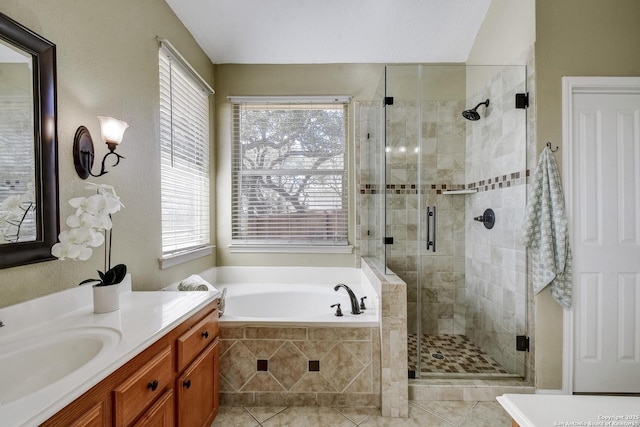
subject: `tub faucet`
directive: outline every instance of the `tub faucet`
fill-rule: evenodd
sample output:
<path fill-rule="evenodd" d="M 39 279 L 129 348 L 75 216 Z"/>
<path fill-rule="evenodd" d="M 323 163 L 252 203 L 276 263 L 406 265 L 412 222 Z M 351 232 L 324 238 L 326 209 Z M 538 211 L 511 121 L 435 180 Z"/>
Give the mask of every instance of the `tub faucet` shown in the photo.
<path fill-rule="evenodd" d="M 334 291 L 338 291 L 338 289 L 342 287 L 343 288 L 348 292 L 351 304 L 351 314 L 357 315 L 361 313 L 356 296 L 350 288 L 344 284 L 339 284 L 334 287 Z"/>

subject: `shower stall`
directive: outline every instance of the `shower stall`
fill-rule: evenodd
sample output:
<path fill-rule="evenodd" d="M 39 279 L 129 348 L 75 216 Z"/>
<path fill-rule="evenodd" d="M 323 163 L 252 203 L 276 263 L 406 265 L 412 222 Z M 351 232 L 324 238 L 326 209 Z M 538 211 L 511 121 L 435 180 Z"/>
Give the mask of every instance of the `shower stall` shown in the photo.
<path fill-rule="evenodd" d="M 407 283 L 408 378 L 466 377 L 499 378 L 524 377 L 526 373 L 527 333 L 526 253 L 519 239 L 526 202 L 527 160 L 527 95 L 526 66 L 410 65 L 386 66 L 374 102 L 358 102 L 355 133 L 359 191 L 357 232 L 361 254 L 376 257 Z"/>

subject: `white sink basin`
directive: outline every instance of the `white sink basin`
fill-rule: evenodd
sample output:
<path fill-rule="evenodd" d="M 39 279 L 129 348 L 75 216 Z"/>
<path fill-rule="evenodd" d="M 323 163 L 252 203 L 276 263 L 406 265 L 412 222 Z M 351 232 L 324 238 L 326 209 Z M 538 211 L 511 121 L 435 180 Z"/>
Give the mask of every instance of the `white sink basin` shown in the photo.
<path fill-rule="evenodd" d="M 38 391 L 73 373 L 89 362 L 102 352 L 114 346 L 121 340 L 121 333 L 115 329 L 98 327 L 68 329 L 47 334 L 33 335 L 0 345 L 0 405 L 14 401 Z"/>

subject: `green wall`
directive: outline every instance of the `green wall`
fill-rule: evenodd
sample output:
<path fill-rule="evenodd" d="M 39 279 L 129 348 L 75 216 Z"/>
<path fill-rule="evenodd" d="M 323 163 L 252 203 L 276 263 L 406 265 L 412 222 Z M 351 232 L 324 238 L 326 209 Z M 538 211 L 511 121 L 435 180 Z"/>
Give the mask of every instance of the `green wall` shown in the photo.
<path fill-rule="evenodd" d="M 535 103 L 537 122 L 537 147 L 539 152 L 548 140 L 555 145 L 562 145 L 562 104 L 561 79 L 565 76 L 640 76 L 640 0 L 536 0 L 536 42 L 535 53 L 537 90 Z M 549 291 L 545 290 L 535 299 L 536 372 L 538 389 L 562 389 L 562 308 L 551 299 Z M 562 149 L 555 155 L 561 165 Z"/>

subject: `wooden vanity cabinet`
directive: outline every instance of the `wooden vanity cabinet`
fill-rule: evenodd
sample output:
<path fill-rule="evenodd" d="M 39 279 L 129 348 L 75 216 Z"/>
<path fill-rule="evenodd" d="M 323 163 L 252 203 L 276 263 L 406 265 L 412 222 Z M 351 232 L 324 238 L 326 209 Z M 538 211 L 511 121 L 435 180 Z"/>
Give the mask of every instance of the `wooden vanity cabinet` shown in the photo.
<path fill-rule="evenodd" d="M 149 426 L 160 427 L 195 427 L 209 425 L 218 413 L 218 322 L 217 299 L 186 320 L 41 425 L 45 427 L 112 427 Z"/>
<path fill-rule="evenodd" d="M 177 405 L 179 409 L 178 418 L 178 427 L 198 427 L 210 425 L 218 410 L 218 384 L 212 372 L 218 372 L 218 342 L 216 341 L 208 347 L 184 372 L 177 380 L 176 389 Z"/>

